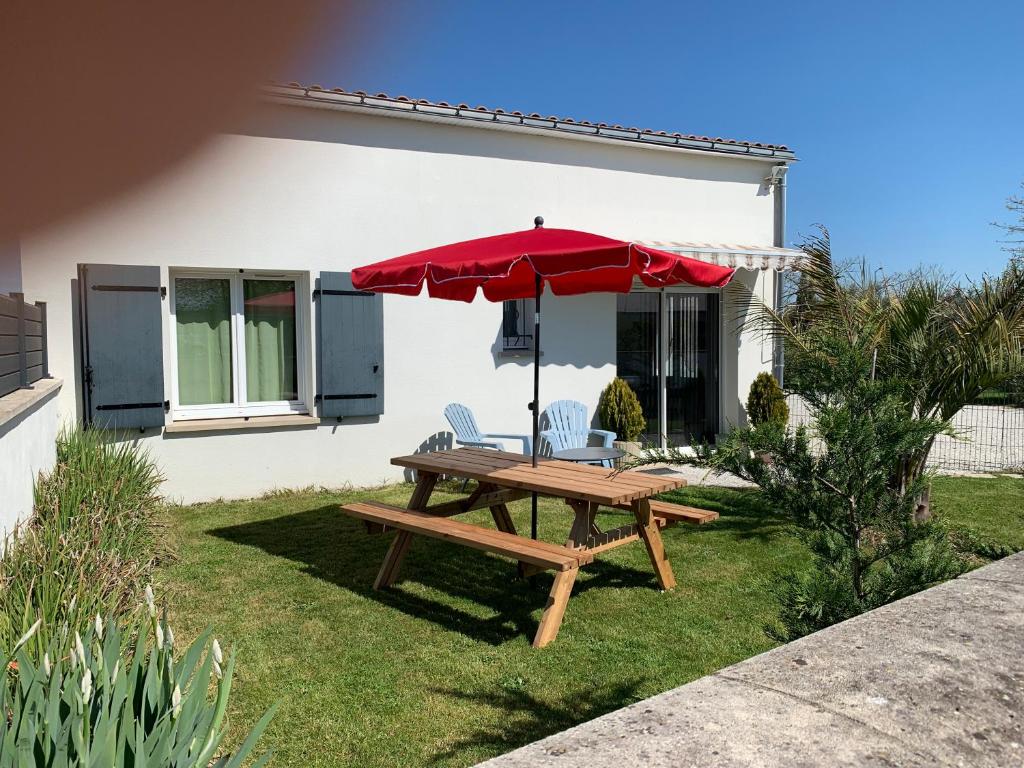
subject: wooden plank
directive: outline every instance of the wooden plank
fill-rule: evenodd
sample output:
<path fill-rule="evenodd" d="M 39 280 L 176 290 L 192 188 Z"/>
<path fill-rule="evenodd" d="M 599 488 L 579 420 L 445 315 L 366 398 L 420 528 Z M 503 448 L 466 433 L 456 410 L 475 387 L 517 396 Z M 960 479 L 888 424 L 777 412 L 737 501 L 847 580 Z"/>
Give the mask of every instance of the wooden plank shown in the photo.
<path fill-rule="evenodd" d="M 20 355 L 16 352 L 12 354 L 0 355 L 0 377 L 12 373 L 16 374 L 20 372 Z"/>
<path fill-rule="evenodd" d="M 712 511 L 656 500 L 651 500 L 650 505 L 653 514 L 668 520 L 673 520 L 698 525 L 713 521 L 719 518 L 719 513 Z"/>
<path fill-rule="evenodd" d="M 473 497 L 446 502 L 428 507 L 424 511 L 430 514 L 440 516 L 449 516 L 468 512 L 483 508 L 489 508 L 497 504 L 503 504 L 531 496 L 529 492 L 517 490 L 499 490 Z"/>
<path fill-rule="evenodd" d="M 14 299 L 6 295 L 0 294 L 0 315 L 7 317 L 16 318 L 18 317 L 18 302 Z"/>
<path fill-rule="evenodd" d="M 557 573 L 541 618 L 533 643 L 533 648 L 543 648 L 557 637 L 567 604 L 578 572 L 578 568 Z"/>
<path fill-rule="evenodd" d="M 411 543 L 412 533 L 400 529 L 392 542 L 386 555 L 383 563 L 372 588 L 379 590 L 393 585 L 397 578 L 402 563 Z"/>
<path fill-rule="evenodd" d="M 391 460 L 395 465 L 471 478 L 504 486 L 536 491 L 548 495 L 576 498 L 608 505 L 621 504 L 685 485 L 685 481 L 673 478 L 667 479 L 641 474 L 640 487 L 634 484 L 636 478 L 628 478 L 631 482 L 618 482 L 611 470 L 546 459 L 533 469 L 527 457 L 495 451 L 475 451 L 471 449 L 456 450 L 400 457 Z"/>
<path fill-rule="evenodd" d="M 529 469 L 519 470 L 499 470 L 479 469 L 468 463 L 450 459 L 446 461 L 435 461 L 428 463 L 411 462 L 399 465 L 419 469 L 429 469 L 447 474 L 474 479 L 506 487 L 535 491 L 548 496 L 581 498 L 608 504 L 629 501 L 632 494 L 598 490 L 556 479 L 550 479 L 543 474 Z"/>
<path fill-rule="evenodd" d="M 580 548 L 585 546 L 593 525 L 598 506 L 589 502 L 571 501 L 570 505 L 576 514 L 570 530 L 566 546 L 572 548 Z"/>
<path fill-rule="evenodd" d="M 411 537 L 398 535 L 390 547 L 376 579 L 374 588 L 379 589 L 393 584 L 396 580 L 405 556 L 411 543 Z M 419 473 L 416 486 L 408 504 L 408 510 L 421 510 L 426 507 L 439 477 L 435 474 L 429 473 Z M 382 526 L 377 530 L 369 530 L 370 533 L 378 532 L 382 533 L 387 529 Z"/>
<path fill-rule="evenodd" d="M 669 590 L 674 588 L 676 584 L 675 578 L 670 564 L 666 557 L 656 517 L 652 514 L 649 500 L 643 499 L 635 503 L 633 509 L 638 525 L 638 531 L 645 544 L 659 584 L 663 590 Z"/>
<path fill-rule="evenodd" d="M 0 334 L 9 335 L 17 335 L 18 323 L 16 315 L 5 315 L 0 312 Z M 26 335 L 31 336 L 42 336 L 42 325 L 40 321 L 26 319 Z"/>
<path fill-rule="evenodd" d="M 5 334 L 0 334 L 0 355 L 17 354 L 19 351 L 19 339 L 17 335 Z"/>
<path fill-rule="evenodd" d="M 581 562 L 589 562 L 592 558 L 584 553 L 579 553 L 544 542 L 538 542 L 512 534 L 483 528 L 458 521 L 400 509 L 372 502 L 355 502 L 340 507 L 347 514 L 417 534 L 439 539 L 498 554 L 548 568 L 563 570 L 580 567 Z"/>
<path fill-rule="evenodd" d="M 20 388 L 20 372 L 16 372 L 4 375 L 0 375 L 0 397 L 10 393 Z"/>
<path fill-rule="evenodd" d="M 638 528 L 636 524 L 627 524 L 601 533 L 588 536 L 586 543 L 587 548 L 592 550 L 597 547 L 603 547 L 608 544 L 614 542 L 618 542 L 625 539 L 636 540 L 639 536 Z"/>
<path fill-rule="evenodd" d="M 584 477 L 603 480 L 640 489 L 655 488 L 669 490 L 686 484 L 681 478 L 666 478 L 662 476 L 654 476 L 648 473 L 626 470 L 622 471 L 590 465 L 547 458 L 541 458 L 544 468 L 559 471 L 563 474 L 577 478 Z M 458 456 L 478 456 L 497 466 L 501 463 L 503 467 L 516 466 L 532 466 L 530 457 L 485 449 L 470 447 L 458 449 Z"/>
<path fill-rule="evenodd" d="M 26 302 L 24 306 L 24 316 L 27 321 L 33 321 L 37 323 L 41 323 L 42 317 L 41 309 L 34 304 Z"/>
<path fill-rule="evenodd" d="M 541 459 L 536 469 L 532 468 L 530 458 L 521 455 L 476 448 L 461 448 L 455 450 L 426 455 L 431 457 L 444 455 L 456 457 L 467 462 L 481 463 L 498 468 L 527 468 L 577 480 L 586 479 L 590 481 L 609 483 L 658 493 L 685 485 L 683 478 L 670 478 L 631 471 L 617 471 L 612 469 L 545 458 Z"/>
<path fill-rule="evenodd" d="M 664 521 L 681 522 L 693 525 L 700 525 L 716 520 L 720 516 L 717 512 L 676 504 L 651 498 L 650 503 L 652 513 Z M 632 509 L 632 505 L 628 504 L 614 506 L 618 509 L 628 510 Z"/>
<path fill-rule="evenodd" d="M 12 354 L 0 354 L 0 376 L 14 372 L 20 371 L 20 362 L 21 356 L 16 352 Z M 24 355 L 27 364 L 27 368 L 41 367 L 42 363 L 42 351 L 35 351 L 33 352 L 28 352 Z"/>

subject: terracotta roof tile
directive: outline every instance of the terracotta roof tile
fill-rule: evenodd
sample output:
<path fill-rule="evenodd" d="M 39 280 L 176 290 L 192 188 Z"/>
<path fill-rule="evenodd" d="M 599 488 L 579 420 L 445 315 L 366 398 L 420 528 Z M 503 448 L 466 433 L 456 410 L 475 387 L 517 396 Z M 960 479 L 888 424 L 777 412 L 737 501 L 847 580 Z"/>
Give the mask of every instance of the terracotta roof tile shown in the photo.
<path fill-rule="evenodd" d="M 433 102 L 426 99 L 413 99 L 404 95 L 392 96 L 381 91 L 369 98 L 413 104 L 413 110 L 419 105 L 495 115 L 508 115 L 521 119 L 552 121 L 552 128 L 557 129 L 559 124 L 597 128 L 597 136 L 604 129 L 638 134 L 634 137 L 609 136 L 609 138 L 648 142 L 664 147 L 683 146 L 677 143 L 683 141 L 703 143 L 713 146 L 696 148 L 714 150 L 714 145 L 723 145 L 761 150 L 756 156 L 770 157 L 779 152 L 792 155 L 788 145 L 746 141 L 671 132 L 633 127 L 625 128 L 619 124 L 597 123 L 552 115 L 545 117 L 536 112 L 525 114 L 520 111 L 509 112 L 502 109 L 483 106 L 471 107 L 465 103 L 453 105 L 445 101 Z M 361 101 L 369 95 L 364 90 L 349 92 L 341 88 L 331 88 L 329 91 L 319 84 L 305 86 L 295 81 L 290 81 L 284 84 L 271 84 L 272 88 L 286 88 L 359 97 Z M 676 140 L 676 144 L 663 141 L 645 140 L 644 136 L 668 137 Z M 574 130 L 576 136 L 594 135 Z M 505 123 L 516 125 L 512 120 Z M 735 150 L 732 154 L 743 154 Z"/>

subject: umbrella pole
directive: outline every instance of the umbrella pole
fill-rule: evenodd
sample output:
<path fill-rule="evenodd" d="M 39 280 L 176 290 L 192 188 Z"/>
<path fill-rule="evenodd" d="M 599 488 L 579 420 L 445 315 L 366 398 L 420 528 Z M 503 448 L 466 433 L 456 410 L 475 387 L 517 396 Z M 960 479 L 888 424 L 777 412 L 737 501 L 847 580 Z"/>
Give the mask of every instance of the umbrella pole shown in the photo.
<path fill-rule="evenodd" d="M 540 309 L 542 281 L 540 274 L 535 274 L 535 302 L 533 347 L 534 345 L 534 390 L 533 401 L 531 405 L 533 424 L 532 457 L 532 466 L 536 469 L 538 460 L 539 426 L 539 400 L 540 334 Z M 537 539 L 538 509 L 538 495 L 534 491 L 531 496 L 531 535 L 533 539 Z"/>

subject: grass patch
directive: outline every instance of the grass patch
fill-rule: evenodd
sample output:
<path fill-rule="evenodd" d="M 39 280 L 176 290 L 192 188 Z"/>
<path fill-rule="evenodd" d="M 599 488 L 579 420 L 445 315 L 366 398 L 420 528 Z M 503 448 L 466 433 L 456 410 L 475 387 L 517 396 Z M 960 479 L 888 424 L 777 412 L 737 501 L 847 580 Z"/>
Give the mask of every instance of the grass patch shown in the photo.
<path fill-rule="evenodd" d="M 608 552 L 581 572 L 557 641 L 538 653 L 530 645 L 552 577 L 545 575 L 532 582 L 516 580 L 514 565 L 500 558 L 434 540 L 415 539 L 398 586 L 378 594 L 371 585 L 391 537 L 367 536 L 359 523 L 335 511 L 339 502 L 369 498 L 404 505 L 412 486 L 392 486 L 374 490 L 278 494 L 257 500 L 206 504 L 172 509 L 170 537 L 179 557 L 158 569 L 158 592 L 167 595 L 174 625 L 183 637 L 197 636 L 208 624 L 238 644 L 239 664 L 232 696 L 229 742 L 245 733 L 275 700 L 282 704 L 265 737 L 278 766 L 329 766 L 469 765 L 629 703 L 676 686 L 773 647 L 768 631 L 779 614 L 775 590 L 781 578 L 808 566 L 809 554 L 790 526 L 766 509 L 755 492 L 693 487 L 667 497 L 722 513 L 719 521 L 699 528 L 680 526 L 663 533 L 679 585 L 672 593 L 659 592 L 642 544 Z M 940 479 L 934 490 L 936 508 L 953 522 L 1024 547 L 1021 518 L 1009 519 L 1007 511 L 1024 507 L 1024 482 Z M 566 505 L 541 499 L 541 538 L 564 542 L 572 518 Z M 999 483 L 988 512 L 967 511 L 983 483 Z M 528 530 L 529 501 L 510 505 L 518 530 Z M 612 528 L 626 519 L 610 511 L 598 522 Z M 437 501 L 456 497 L 450 484 L 434 495 Z M 485 509 L 464 517 L 477 523 L 490 520 Z"/>

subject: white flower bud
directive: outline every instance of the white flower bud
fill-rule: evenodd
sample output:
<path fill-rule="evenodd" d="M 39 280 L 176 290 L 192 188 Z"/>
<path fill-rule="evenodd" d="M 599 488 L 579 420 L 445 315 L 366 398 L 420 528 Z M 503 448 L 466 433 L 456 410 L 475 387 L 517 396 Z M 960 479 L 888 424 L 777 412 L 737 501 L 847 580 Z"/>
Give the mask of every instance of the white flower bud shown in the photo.
<path fill-rule="evenodd" d="M 174 644 L 174 635 L 170 626 L 166 626 L 166 640 L 168 648 L 172 648 Z"/>
<path fill-rule="evenodd" d="M 164 635 L 162 626 L 158 623 L 155 629 L 155 634 L 156 646 L 158 650 L 162 650 L 164 646 Z"/>
<path fill-rule="evenodd" d="M 151 617 L 156 617 L 156 611 L 155 600 L 153 590 L 151 585 L 147 585 L 145 589 L 145 600 Z"/>
<path fill-rule="evenodd" d="M 99 614 L 97 613 L 95 617 L 94 624 L 95 632 L 97 639 L 102 639 L 103 631 L 103 623 Z"/>
<path fill-rule="evenodd" d="M 90 700 L 92 692 L 92 675 L 91 670 L 86 669 L 83 675 L 81 683 L 81 691 L 83 698 L 87 703 Z"/>
<path fill-rule="evenodd" d="M 182 707 L 181 702 L 182 696 L 180 688 L 176 683 L 172 693 L 171 701 L 173 709 L 172 711 L 172 715 L 175 719 L 180 715 Z"/>
<path fill-rule="evenodd" d="M 44 653 L 43 662 L 43 670 L 46 677 L 50 676 L 52 670 L 51 663 L 49 658 L 48 653 Z"/>
<path fill-rule="evenodd" d="M 213 670 L 215 674 L 218 679 L 222 679 L 223 675 L 221 667 L 219 663 L 215 660 L 213 663 Z"/>
<path fill-rule="evenodd" d="M 84 645 L 80 635 L 76 630 L 75 637 L 75 651 L 79 657 L 79 659 L 84 667 L 87 663 Z"/>
<path fill-rule="evenodd" d="M 223 663 L 223 656 L 221 647 L 217 639 L 215 638 L 212 644 L 212 652 L 214 661 L 219 665 Z"/>

